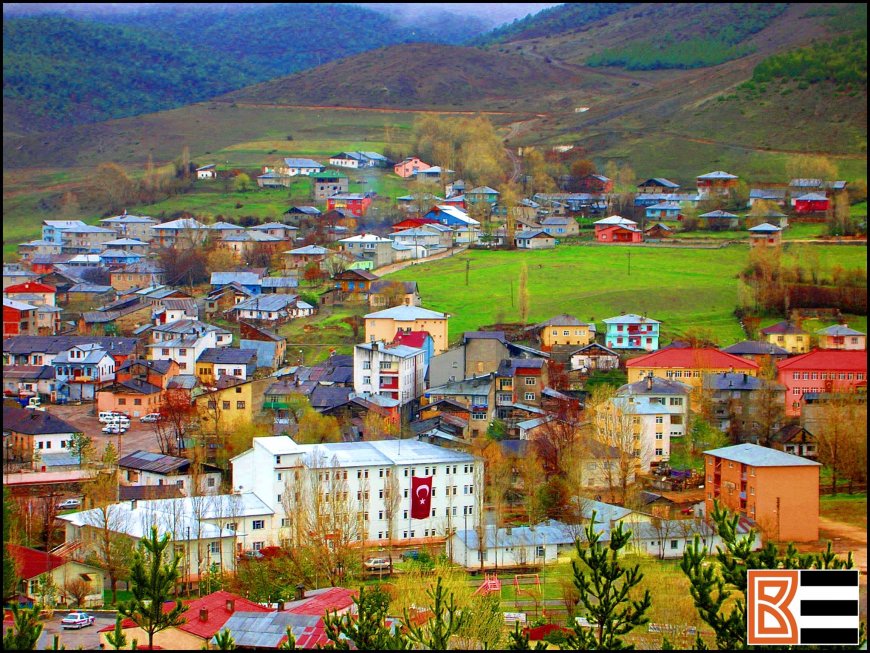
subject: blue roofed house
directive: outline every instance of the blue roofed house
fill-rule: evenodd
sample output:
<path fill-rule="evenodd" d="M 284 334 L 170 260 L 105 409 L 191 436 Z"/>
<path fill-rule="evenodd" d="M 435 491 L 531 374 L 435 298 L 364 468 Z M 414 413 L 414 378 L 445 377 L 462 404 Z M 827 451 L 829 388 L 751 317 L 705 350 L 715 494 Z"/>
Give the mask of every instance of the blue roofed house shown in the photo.
<path fill-rule="evenodd" d="M 62 236 L 63 230 L 79 226 L 85 226 L 85 223 L 80 220 L 44 220 L 42 224 L 42 240 L 50 241 L 59 244 L 63 244 L 63 240 Z"/>
<path fill-rule="evenodd" d="M 212 272 L 210 281 L 213 291 L 232 283 L 236 283 L 252 294 L 257 295 L 261 293 L 262 287 L 263 272 L 257 271 L 229 271 L 225 272 Z"/>
<path fill-rule="evenodd" d="M 645 213 L 647 219 L 652 220 L 670 222 L 675 222 L 681 220 L 681 206 L 679 202 L 671 201 L 666 201 L 654 204 L 646 208 Z"/>
<path fill-rule="evenodd" d="M 251 349 L 256 351 L 256 364 L 258 368 L 269 368 L 276 369 L 280 368 L 284 361 L 286 350 L 286 340 L 281 336 L 265 328 L 239 320 L 240 331 L 239 348 L 244 349 Z"/>
<path fill-rule="evenodd" d="M 739 217 L 732 213 L 722 210 L 715 210 L 698 216 L 705 224 L 706 228 L 715 231 L 720 230 L 737 229 L 739 225 Z"/>
<path fill-rule="evenodd" d="M 467 204 L 471 205 L 486 202 L 491 208 L 498 200 L 499 192 L 491 187 L 485 186 L 479 186 L 465 192 L 465 197 Z"/>
<path fill-rule="evenodd" d="M 131 252 L 118 249 L 105 249 L 100 254 L 100 258 L 104 265 L 110 266 L 125 265 L 139 262 L 144 258 L 144 254 Z"/>
<path fill-rule="evenodd" d="M 556 243 L 554 236 L 542 229 L 534 229 L 521 231 L 515 234 L 515 246 L 519 249 L 549 249 L 554 248 Z"/>
<path fill-rule="evenodd" d="M 126 238 L 135 239 L 141 241 L 150 242 L 153 235 L 151 227 L 158 224 L 158 220 L 145 216 L 130 215 L 125 212 L 120 215 L 108 218 L 101 219 L 100 222 L 103 227 L 111 229 L 115 232 L 118 238 Z"/>
<path fill-rule="evenodd" d="M 276 173 L 277 176 L 283 176 L 290 177 L 300 175 L 308 176 L 319 171 L 323 170 L 325 166 L 309 158 L 292 158 L 288 157 L 263 167 L 263 173 Z"/>

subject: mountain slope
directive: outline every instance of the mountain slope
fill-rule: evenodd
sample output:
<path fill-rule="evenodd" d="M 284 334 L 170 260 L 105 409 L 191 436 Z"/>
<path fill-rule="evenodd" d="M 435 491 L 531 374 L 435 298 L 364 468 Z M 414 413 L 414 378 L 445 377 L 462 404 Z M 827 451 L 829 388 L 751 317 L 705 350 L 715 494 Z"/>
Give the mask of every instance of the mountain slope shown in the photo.
<path fill-rule="evenodd" d="M 544 61 L 464 47 L 426 44 L 407 44 L 377 50 L 331 63 L 288 77 L 274 80 L 229 93 L 219 100 L 270 104 L 452 109 L 498 108 L 505 106 L 532 108 L 540 105 L 543 96 L 580 82 L 580 78 Z M 490 106 L 493 101 L 505 102 L 497 107 Z"/>

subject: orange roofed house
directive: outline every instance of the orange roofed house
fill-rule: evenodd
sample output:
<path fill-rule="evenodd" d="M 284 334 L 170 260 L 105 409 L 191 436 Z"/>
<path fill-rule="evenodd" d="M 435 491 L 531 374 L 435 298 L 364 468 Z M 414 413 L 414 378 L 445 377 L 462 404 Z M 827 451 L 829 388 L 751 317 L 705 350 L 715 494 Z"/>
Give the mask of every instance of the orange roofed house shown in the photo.
<path fill-rule="evenodd" d="M 714 501 L 743 517 L 756 521 L 764 536 L 780 541 L 808 542 L 818 540 L 819 506 L 819 463 L 801 457 L 753 444 L 741 444 L 703 452 L 705 456 L 706 489 L 705 506 L 707 515 L 711 515 Z"/>
<path fill-rule="evenodd" d="M 628 361 L 626 365 L 628 376 L 628 383 L 634 383 L 650 375 L 661 378 L 679 381 L 692 386 L 693 392 L 701 389 L 703 377 L 708 374 L 720 374 L 728 372 L 758 376 L 759 365 L 750 360 L 711 348 L 677 348 L 669 347 Z"/>
<path fill-rule="evenodd" d="M 808 393 L 852 392 L 863 389 L 866 393 L 867 373 L 867 360 L 865 351 L 831 350 L 814 350 L 808 353 L 783 360 L 777 364 L 778 382 L 786 387 L 786 416 L 800 416 L 802 396 Z"/>

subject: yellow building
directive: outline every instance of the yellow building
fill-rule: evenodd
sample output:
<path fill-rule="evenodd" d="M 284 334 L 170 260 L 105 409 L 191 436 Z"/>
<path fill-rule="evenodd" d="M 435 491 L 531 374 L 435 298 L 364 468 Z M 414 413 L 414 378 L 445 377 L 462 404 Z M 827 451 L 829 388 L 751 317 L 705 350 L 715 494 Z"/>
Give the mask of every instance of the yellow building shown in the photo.
<path fill-rule="evenodd" d="M 392 342 L 398 330 L 406 331 L 427 331 L 433 339 L 434 345 L 433 355 L 441 354 L 448 349 L 448 314 L 433 311 L 414 306 L 399 306 L 365 315 L 365 342 L 381 341 Z"/>
<path fill-rule="evenodd" d="M 562 314 L 536 325 L 531 328 L 537 332 L 542 346 L 549 348 L 558 345 L 584 346 L 593 341 L 595 333 L 594 326 L 583 322 L 572 316 L 566 314 Z"/>
<path fill-rule="evenodd" d="M 792 354 L 797 354 L 808 353 L 810 350 L 810 334 L 789 321 L 783 321 L 761 330 L 761 333 L 766 341 L 784 349 Z"/>
<path fill-rule="evenodd" d="M 750 360 L 711 348 L 666 348 L 628 361 L 626 365 L 628 376 L 628 383 L 634 383 L 650 376 L 679 381 L 692 387 L 693 391 L 701 388 L 704 374 L 719 374 L 727 372 L 742 373 L 757 377 L 760 365 Z"/>
<path fill-rule="evenodd" d="M 198 396 L 195 401 L 203 433 L 212 434 L 216 432 L 229 433 L 235 427 L 253 424 L 262 415 L 266 388 L 274 379 L 265 378 L 225 386 Z M 232 378 L 227 381 L 232 384 Z"/>

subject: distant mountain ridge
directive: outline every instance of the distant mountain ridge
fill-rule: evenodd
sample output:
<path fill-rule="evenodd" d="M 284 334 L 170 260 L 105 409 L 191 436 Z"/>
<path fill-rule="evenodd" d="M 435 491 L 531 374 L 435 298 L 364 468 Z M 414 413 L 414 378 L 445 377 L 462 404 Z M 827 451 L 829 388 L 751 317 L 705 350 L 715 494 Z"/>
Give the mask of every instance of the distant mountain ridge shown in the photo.
<path fill-rule="evenodd" d="M 171 108 L 213 97 L 227 91 L 313 67 L 340 58 L 389 45 L 411 41 L 454 42 L 473 36 L 480 23 L 473 18 L 458 29 L 422 29 L 401 25 L 388 15 L 350 4 L 277 4 L 241 10 L 230 7 L 201 10 L 196 8 L 152 9 L 129 14 L 102 14 L 86 19 L 52 15 L 4 18 L 4 101 L 4 133 L 18 133 L 135 115 Z"/>

